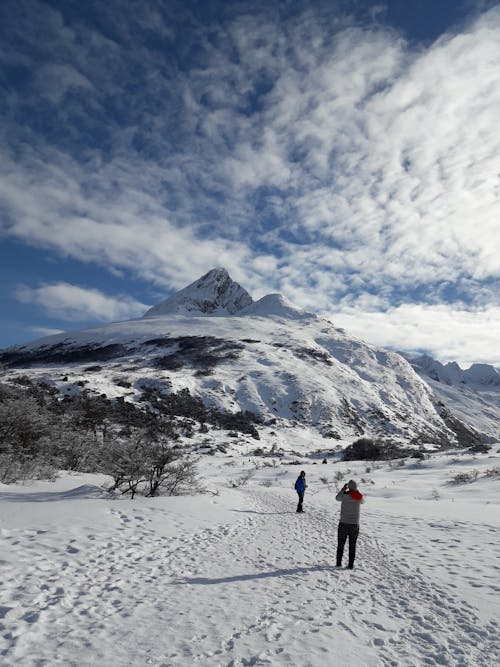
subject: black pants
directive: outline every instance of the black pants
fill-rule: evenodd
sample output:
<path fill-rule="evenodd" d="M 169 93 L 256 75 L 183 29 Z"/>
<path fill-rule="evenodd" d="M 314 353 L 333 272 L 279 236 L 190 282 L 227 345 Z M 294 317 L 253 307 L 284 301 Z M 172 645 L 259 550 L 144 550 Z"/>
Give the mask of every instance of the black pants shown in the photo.
<path fill-rule="evenodd" d="M 356 543 L 359 533 L 359 524 L 348 524 L 340 522 L 338 526 L 338 539 L 336 563 L 337 566 L 341 566 L 344 548 L 347 538 L 349 539 L 349 561 L 348 565 L 351 569 L 354 563 L 356 550 Z"/>
<path fill-rule="evenodd" d="M 304 493 L 298 493 L 298 497 L 299 499 L 298 501 L 297 512 L 301 512 L 303 511 L 302 506 L 304 497 Z"/>

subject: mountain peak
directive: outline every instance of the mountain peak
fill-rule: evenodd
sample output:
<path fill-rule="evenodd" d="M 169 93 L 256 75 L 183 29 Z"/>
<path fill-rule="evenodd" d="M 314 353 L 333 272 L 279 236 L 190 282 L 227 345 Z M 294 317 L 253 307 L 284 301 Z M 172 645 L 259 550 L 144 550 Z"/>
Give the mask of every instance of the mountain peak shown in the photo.
<path fill-rule="evenodd" d="M 418 370 L 423 372 L 435 381 L 449 385 L 489 385 L 500 386 L 500 372 L 495 369 L 492 365 L 481 363 L 472 364 L 468 369 L 462 369 L 458 363 L 454 361 L 443 364 L 427 355 L 422 355 L 415 358 L 407 357 L 411 364 Z"/>
<path fill-rule="evenodd" d="M 197 280 L 147 311 L 144 315 L 145 318 L 155 316 L 169 314 L 190 314 L 195 316 L 212 315 L 233 315 L 252 304 L 253 300 L 246 290 L 236 282 L 232 280 L 225 268 L 214 268 Z"/>
<path fill-rule="evenodd" d="M 280 294 L 274 293 L 266 295 L 243 310 L 241 314 L 243 316 L 249 315 L 251 316 L 272 317 L 282 317 L 288 319 L 301 319 L 315 317 L 313 314 L 295 307 L 290 301 Z"/>

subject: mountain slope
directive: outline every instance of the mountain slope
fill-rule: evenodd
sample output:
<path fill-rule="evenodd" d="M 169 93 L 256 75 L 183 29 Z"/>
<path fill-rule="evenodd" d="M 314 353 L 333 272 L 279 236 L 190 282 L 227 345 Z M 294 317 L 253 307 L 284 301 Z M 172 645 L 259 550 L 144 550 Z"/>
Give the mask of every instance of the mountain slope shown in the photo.
<path fill-rule="evenodd" d="M 24 373 L 55 385 L 65 394 L 86 390 L 140 402 L 147 401 L 147 391 L 165 395 L 187 389 L 207 405 L 230 412 L 251 411 L 270 426 L 297 426 L 313 428 L 325 436 L 341 440 L 361 436 L 389 436 L 415 442 L 443 443 L 455 440 L 454 425 L 440 414 L 441 409 L 429 387 L 400 355 L 368 345 L 347 335 L 325 320 L 295 308 L 279 295 L 269 295 L 256 302 L 222 270 L 215 270 L 148 312 L 143 318 L 41 339 L 30 344 L 7 349 L 0 356 L 0 361 L 7 369 L 7 378 Z M 200 301 L 192 295 L 203 294 Z"/>

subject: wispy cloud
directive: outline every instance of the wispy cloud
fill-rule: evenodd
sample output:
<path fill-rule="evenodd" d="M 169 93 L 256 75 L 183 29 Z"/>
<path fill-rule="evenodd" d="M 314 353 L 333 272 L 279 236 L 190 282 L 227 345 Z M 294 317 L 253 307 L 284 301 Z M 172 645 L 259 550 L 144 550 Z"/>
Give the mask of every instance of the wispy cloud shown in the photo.
<path fill-rule="evenodd" d="M 86 93 L 94 88 L 90 81 L 73 67 L 66 64 L 51 64 L 41 66 L 37 72 L 35 85 L 41 97 L 46 97 L 52 104 L 60 104 L 63 99 L 66 95 L 70 95 L 74 91 L 79 93 L 78 89 L 83 89 L 82 92 Z"/>
<path fill-rule="evenodd" d="M 110 297 L 95 289 L 87 289 L 66 283 L 57 283 L 49 285 L 43 285 L 35 288 L 20 286 L 17 290 L 17 298 L 23 303 L 35 304 L 51 315 L 67 321 L 87 321 L 93 319 L 104 321 L 117 320 L 141 316 L 149 307 L 127 296 Z"/>
<path fill-rule="evenodd" d="M 500 368 L 500 353 L 498 345 L 498 331 L 500 331 L 500 307 L 494 306 L 482 309 L 468 310 L 442 305 L 405 304 L 385 311 L 376 310 L 340 309 L 329 317 L 335 325 L 342 327 L 361 338 L 382 346 L 388 346 L 400 351 L 409 351 L 430 353 L 442 361 L 457 361 L 465 368 L 476 362 L 490 363 Z"/>
<path fill-rule="evenodd" d="M 63 331 L 59 329 L 55 329 L 46 327 L 32 327 L 30 330 L 32 334 L 37 336 L 38 337 L 43 337 L 61 333 L 63 333 Z"/>
<path fill-rule="evenodd" d="M 95 22 L 31 0 L 4 3 L 5 49 L 0 56 L 8 72 L 23 72 L 7 90 L 0 132 L 4 153 L 0 169 L 0 233 L 84 262 L 94 262 L 115 271 L 123 269 L 166 289 L 181 287 L 211 267 L 223 265 L 252 292 L 281 291 L 301 306 L 335 313 L 343 302 L 353 322 L 383 321 L 389 344 L 406 308 L 411 308 L 416 321 L 427 323 L 428 313 L 444 313 L 434 348 L 440 355 L 447 348 L 454 321 L 481 320 L 484 290 L 489 291 L 488 309 L 500 306 L 500 269 L 496 249 L 500 247 L 500 145 L 497 116 L 500 105 L 500 10 L 495 7 L 425 48 L 412 45 L 378 20 L 362 25 L 332 8 L 311 8 L 295 16 L 258 5 L 225 6 L 217 22 L 200 22 L 187 3 L 174 11 L 168 3 L 140 3 L 133 16 L 117 11 L 114 2 L 98 7 Z M 463 336 L 468 358 L 479 353 Z M 95 306 L 96 316 L 103 317 L 107 308 Z"/>

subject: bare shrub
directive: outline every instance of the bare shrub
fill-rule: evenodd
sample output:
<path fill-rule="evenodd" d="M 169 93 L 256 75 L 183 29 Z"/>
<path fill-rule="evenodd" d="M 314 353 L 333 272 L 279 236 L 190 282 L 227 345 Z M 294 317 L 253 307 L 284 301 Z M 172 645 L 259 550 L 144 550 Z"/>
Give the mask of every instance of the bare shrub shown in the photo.
<path fill-rule="evenodd" d="M 457 474 L 452 478 L 451 483 L 456 484 L 460 484 L 474 482 L 478 477 L 480 473 L 476 470 L 472 471 L 466 472 L 461 472 Z"/>
<path fill-rule="evenodd" d="M 256 469 L 252 469 L 246 471 L 240 475 L 237 479 L 230 481 L 230 485 L 234 488 L 245 486 L 248 482 L 248 481 L 254 477 L 256 473 Z"/>
<path fill-rule="evenodd" d="M 149 431 L 137 431 L 131 438 L 123 441 L 116 441 L 104 447 L 102 453 L 102 470 L 113 478 L 113 484 L 109 490 L 118 490 L 123 494 L 130 494 L 132 499 L 138 492 L 146 496 L 153 497 L 161 494 L 168 495 L 176 495 L 188 489 L 196 488 L 197 483 L 196 462 L 183 454 L 181 450 L 175 447 L 171 438 L 166 435 L 160 436 Z"/>
<path fill-rule="evenodd" d="M 18 482 L 25 482 L 32 479 L 55 480 L 57 477 L 57 469 L 51 460 L 47 460 L 42 456 L 20 457 L 12 452 L 5 451 L 0 454 L 0 482 L 7 484 L 12 484 Z"/>

